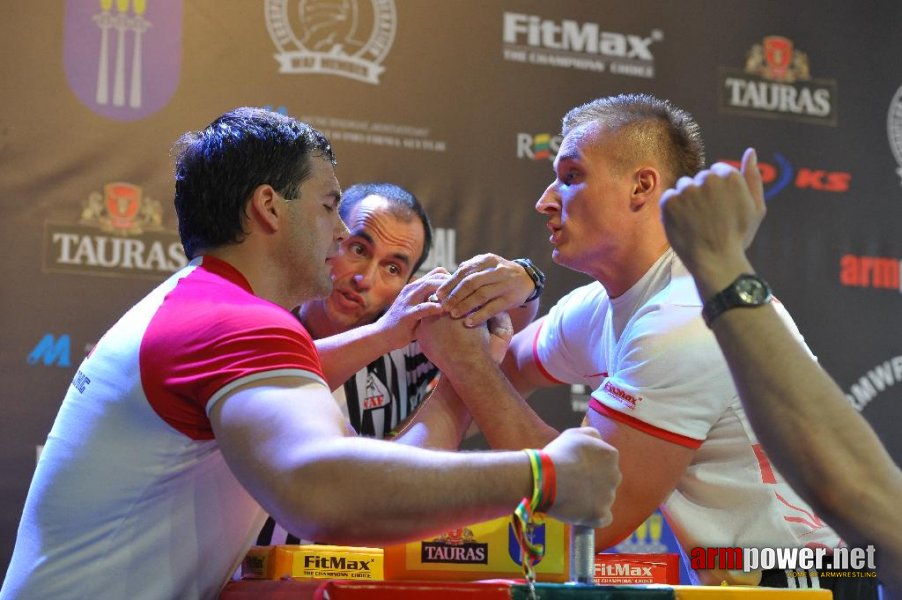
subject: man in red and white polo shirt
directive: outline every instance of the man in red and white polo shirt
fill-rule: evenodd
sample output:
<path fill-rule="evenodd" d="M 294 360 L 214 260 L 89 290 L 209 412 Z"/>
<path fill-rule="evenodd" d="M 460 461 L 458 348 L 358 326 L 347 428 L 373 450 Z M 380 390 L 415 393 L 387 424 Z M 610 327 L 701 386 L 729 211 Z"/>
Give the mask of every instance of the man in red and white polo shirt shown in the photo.
<path fill-rule="evenodd" d="M 441 452 L 355 436 L 331 397 L 313 341 L 290 311 L 301 302 L 330 293 L 330 262 L 348 231 L 338 215 L 340 194 L 331 147 L 320 133 L 294 119 L 260 109 L 238 109 L 221 116 L 203 130 L 182 136 L 176 167 L 175 201 L 181 239 L 190 263 L 136 304 L 107 332 L 78 369 L 47 440 L 27 498 L 1 598 L 215 598 L 253 540 L 267 511 L 299 536 L 337 543 L 364 545 L 397 542 L 510 513 L 534 485 L 528 456 L 525 452 L 461 453 Z M 590 430 L 573 430 L 544 447 L 557 469 L 558 500 L 549 512 L 564 521 L 600 526 L 610 521 L 610 506 L 619 477 L 615 451 Z M 449 386 L 441 386 L 418 414 L 412 430 L 420 444 L 444 447 L 457 443 L 470 420 Z M 472 361 L 493 361 L 489 334 L 466 330 Z"/>

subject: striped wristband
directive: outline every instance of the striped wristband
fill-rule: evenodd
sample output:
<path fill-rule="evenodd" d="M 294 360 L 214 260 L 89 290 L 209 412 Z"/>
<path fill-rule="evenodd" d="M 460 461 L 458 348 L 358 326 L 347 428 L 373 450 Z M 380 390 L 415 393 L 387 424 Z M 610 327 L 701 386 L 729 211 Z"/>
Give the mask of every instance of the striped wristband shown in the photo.
<path fill-rule="evenodd" d="M 543 451 L 532 449 L 525 450 L 528 455 L 533 476 L 533 492 L 530 502 L 530 507 L 533 513 L 543 514 L 548 512 L 554 503 L 556 495 L 556 476 L 553 463 L 549 455 Z"/>
<path fill-rule="evenodd" d="M 533 477 L 533 492 L 531 498 L 525 496 L 516 508 L 512 517 L 514 531 L 521 550 L 521 564 L 526 579 L 531 585 L 535 580 L 534 566 L 543 558 L 545 550 L 544 545 L 533 540 L 533 528 L 544 521 L 544 515 L 554 504 L 556 493 L 556 476 L 552 460 L 545 452 L 533 449 L 526 449 Z"/>

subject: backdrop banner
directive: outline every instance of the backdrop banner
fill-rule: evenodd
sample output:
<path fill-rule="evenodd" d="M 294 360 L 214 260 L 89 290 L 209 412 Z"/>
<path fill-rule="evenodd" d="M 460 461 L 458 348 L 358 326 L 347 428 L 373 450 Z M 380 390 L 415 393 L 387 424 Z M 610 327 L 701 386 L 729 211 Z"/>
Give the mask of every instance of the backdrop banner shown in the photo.
<path fill-rule="evenodd" d="M 3 204 L 0 311 L 3 335 L 0 374 L 6 383 L 0 432 L 0 565 L 7 564 L 37 455 L 79 363 L 113 321 L 167 275 L 185 264 L 174 214 L 172 145 L 182 132 L 202 128 L 218 115 L 237 106 L 262 106 L 309 122 L 330 137 L 338 158 L 337 175 L 343 186 L 368 179 L 395 182 L 413 191 L 425 205 L 436 228 L 434 252 L 423 268 L 448 267 L 484 251 L 532 259 L 548 276 L 542 311 L 588 278 L 552 264 L 546 225 L 533 206 L 552 178 L 552 162 L 560 145 L 560 119 L 569 108 L 600 96 L 641 91 L 670 99 L 696 116 L 705 138 L 708 163 L 739 160 L 747 145 L 757 148 L 766 187 L 768 215 L 749 254 L 793 316 L 814 352 L 899 461 L 901 457 L 902 317 L 902 134 L 902 4 L 896 0 L 854 3 L 837 0 L 764 1 L 664 0 L 264 0 L 226 3 L 209 0 L 66 0 L 65 2 L 10 2 L 0 28 L 2 103 L 0 114 L 0 200 Z M 558 428 L 580 424 L 589 391 L 578 386 L 540 391 L 531 401 L 541 416 Z M 629 550 L 676 548 L 658 514 L 626 543 Z"/>

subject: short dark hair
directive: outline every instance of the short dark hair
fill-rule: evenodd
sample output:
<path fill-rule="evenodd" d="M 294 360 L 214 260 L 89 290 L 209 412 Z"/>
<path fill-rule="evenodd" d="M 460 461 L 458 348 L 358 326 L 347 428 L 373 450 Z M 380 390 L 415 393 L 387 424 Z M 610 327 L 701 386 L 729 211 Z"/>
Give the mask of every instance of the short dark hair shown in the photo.
<path fill-rule="evenodd" d="M 258 185 L 269 184 L 286 199 L 298 198 L 301 185 L 311 174 L 310 157 L 320 157 L 335 164 L 334 154 L 326 137 L 310 126 L 293 118 L 263 109 L 242 107 L 221 115 L 203 130 L 185 133 L 176 143 L 175 189 L 174 203 L 178 218 L 179 232 L 186 256 L 190 259 L 204 250 L 240 242 L 246 234 L 244 220 L 246 204 Z"/>
<path fill-rule="evenodd" d="M 433 231 L 429 217 L 420 203 L 412 193 L 398 185 L 384 182 L 363 182 L 352 185 L 343 191 L 339 212 L 346 224 L 354 206 L 367 197 L 374 195 L 384 198 L 407 214 L 412 213 L 422 221 L 424 231 L 424 243 L 421 255 L 414 265 L 411 274 L 415 274 L 427 258 L 432 247 Z"/>
<path fill-rule="evenodd" d="M 625 160 L 639 159 L 643 156 L 654 155 L 659 157 L 669 166 L 672 186 L 681 176 L 693 176 L 704 167 L 705 160 L 704 147 L 699 126 L 690 114 L 669 101 L 646 94 L 619 94 L 621 95 L 600 98 L 571 109 L 563 119 L 562 134 L 566 136 L 570 131 L 587 123 L 598 121 L 628 137 L 629 143 L 624 144 Z"/>

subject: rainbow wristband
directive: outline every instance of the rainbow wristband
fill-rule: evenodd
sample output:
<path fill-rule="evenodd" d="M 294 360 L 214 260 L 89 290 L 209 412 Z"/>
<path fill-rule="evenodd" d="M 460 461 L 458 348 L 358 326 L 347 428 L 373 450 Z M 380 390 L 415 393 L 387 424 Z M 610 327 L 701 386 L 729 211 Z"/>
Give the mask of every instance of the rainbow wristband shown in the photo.
<path fill-rule="evenodd" d="M 556 497 L 556 475 L 553 463 L 549 455 L 543 451 L 532 449 L 523 450 L 528 455 L 533 476 L 533 492 L 530 503 L 532 513 L 546 514 L 554 504 Z"/>
<path fill-rule="evenodd" d="M 555 503 L 556 497 L 556 474 L 554 466 L 550 456 L 543 451 L 539 451 L 543 477 L 542 482 L 542 491 L 543 505 L 535 507 L 537 512 L 547 513 Z"/>
<path fill-rule="evenodd" d="M 533 492 L 531 498 L 524 497 L 515 510 L 512 518 L 513 526 L 521 551 L 521 563 L 525 577 L 530 583 L 535 581 L 535 573 L 533 567 L 543 558 L 545 549 L 543 544 L 533 543 L 532 534 L 534 527 L 544 521 L 544 515 L 554 503 L 556 495 L 556 475 L 552 460 L 545 452 L 533 449 L 526 449 L 533 476 Z"/>

